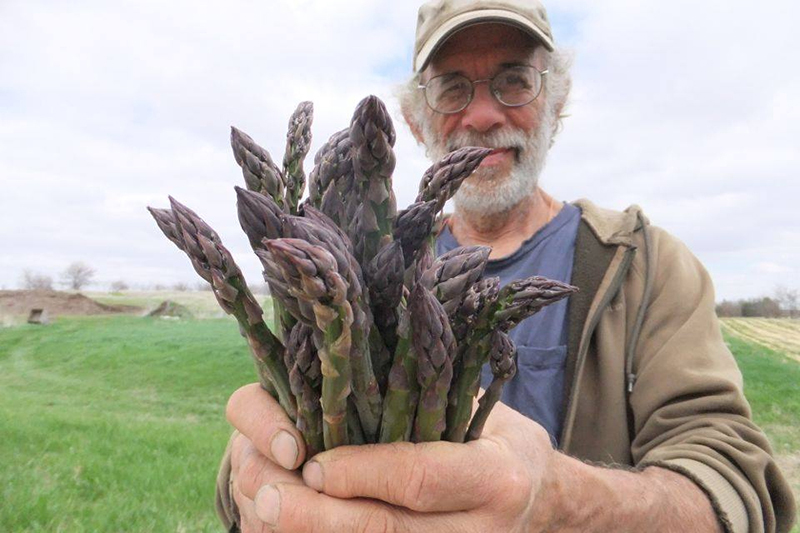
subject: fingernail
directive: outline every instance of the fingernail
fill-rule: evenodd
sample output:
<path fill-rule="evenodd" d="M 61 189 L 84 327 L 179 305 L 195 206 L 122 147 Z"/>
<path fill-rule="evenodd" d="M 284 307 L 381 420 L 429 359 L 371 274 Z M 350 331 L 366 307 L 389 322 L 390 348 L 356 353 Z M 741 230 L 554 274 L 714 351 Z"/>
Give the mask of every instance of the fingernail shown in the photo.
<path fill-rule="evenodd" d="M 270 446 L 272 456 L 279 465 L 288 470 L 294 469 L 297 459 L 299 451 L 295 438 L 287 431 L 281 430 L 273 437 Z"/>
<path fill-rule="evenodd" d="M 315 461 L 308 462 L 303 470 L 303 478 L 306 485 L 318 491 L 322 491 L 323 487 L 323 474 L 322 469 L 319 463 Z"/>
<path fill-rule="evenodd" d="M 280 512 L 280 493 L 273 485 L 266 485 L 261 488 L 257 494 L 255 500 L 255 507 L 256 513 L 260 520 L 270 526 L 276 526 Z"/>

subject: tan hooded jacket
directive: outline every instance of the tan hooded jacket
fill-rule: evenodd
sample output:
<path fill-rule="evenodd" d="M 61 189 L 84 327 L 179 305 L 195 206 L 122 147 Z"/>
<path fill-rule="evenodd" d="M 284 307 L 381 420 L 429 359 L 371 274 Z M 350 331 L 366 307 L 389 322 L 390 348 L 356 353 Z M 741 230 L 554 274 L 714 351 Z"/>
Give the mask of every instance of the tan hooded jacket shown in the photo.
<path fill-rule="evenodd" d="M 650 226 L 636 205 L 622 212 L 601 209 L 584 199 L 575 203 L 583 211 L 576 244 L 572 283 L 581 289 L 570 301 L 564 420 L 560 441 L 562 451 L 577 458 L 598 463 L 639 468 L 655 465 L 677 471 L 695 481 L 709 496 L 723 526 L 732 533 L 788 532 L 795 520 L 795 504 L 790 488 L 775 463 L 769 442 L 752 421 L 750 408 L 743 394 L 742 374 L 723 340 L 715 313 L 714 291 L 708 273 L 685 245 L 659 228 Z M 237 513 L 229 491 L 230 461 L 226 450 L 217 483 L 217 511 L 228 530 L 236 531 Z"/>

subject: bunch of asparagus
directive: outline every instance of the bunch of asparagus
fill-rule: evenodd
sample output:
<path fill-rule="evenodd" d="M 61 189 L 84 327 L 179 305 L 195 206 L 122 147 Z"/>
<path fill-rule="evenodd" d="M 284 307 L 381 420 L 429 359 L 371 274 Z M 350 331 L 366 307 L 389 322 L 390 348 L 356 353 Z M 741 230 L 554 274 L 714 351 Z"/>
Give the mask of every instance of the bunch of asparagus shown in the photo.
<path fill-rule="evenodd" d="M 307 180 L 302 166 L 311 144 L 312 103 L 301 103 L 290 119 L 284 158 L 281 167 L 251 137 L 232 127 L 231 140 L 234 156 L 243 173 L 246 188 L 236 187 L 239 221 L 264 269 L 274 308 L 275 326 L 271 331 L 239 268 L 215 231 L 193 211 L 170 197 L 170 209 L 149 209 L 163 233 L 188 256 L 197 273 L 210 284 L 221 307 L 236 318 L 252 352 L 262 387 L 275 397 L 304 434 L 310 457 L 319 451 L 347 444 L 448 440 L 455 442 L 477 439 L 504 386 L 516 373 L 516 350 L 507 332 L 529 316 L 575 291 L 574 287 L 535 276 L 500 287 L 499 278 L 482 278 L 491 250 L 485 246 L 462 247 L 435 258 L 434 243 L 445 203 L 492 150 L 467 147 L 451 153 L 424 172 L 416 202 L 398 213 L 392 185 L 395 131 L 384 104 L 373 95 L 359 103 L 349 127 L 333 135 L 316 154 L 308 182 L 308 198 L 301 203 Z M 479 394 L 481 367 L 488 362 L 494 375 L 473 417 L 473 401 Z"/>

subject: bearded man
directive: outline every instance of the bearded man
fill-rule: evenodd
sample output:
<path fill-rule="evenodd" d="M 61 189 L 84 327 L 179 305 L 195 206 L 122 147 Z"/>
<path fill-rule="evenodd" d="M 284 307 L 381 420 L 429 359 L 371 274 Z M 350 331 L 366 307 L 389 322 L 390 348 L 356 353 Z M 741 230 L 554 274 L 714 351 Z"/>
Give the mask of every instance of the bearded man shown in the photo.
<path fill-rule="evenodd" d="M 723 341 L 714 312 L 714 294 L 708 274 L 681 242 L 650 224 L 636 206 L 621 213 L 600 209 L 586 200 L 564 205 L 545 193 L 537 184 L 569 93 L 568 61 L 555 47 L 544 7 L 536 0 L 435 0 L 422 5 L 418 21 L 413 78 L 401 94 L 402 111 L 412 131 L 434 159 L 464 145 L 495 148 L 455 195 L 455 209 L 437 243 L 439 253 L 460 245 L 489 244 L 493 249 L 487 274 L 507 280 L 538 274 L 575 284 L 582 290 L 568 302 L 546 308 L 514 330 L 519 352 L 519 371 L 487 423 L 483 438 L 469 443 L 398 444 L 340 448 L 318 455 L 297 472 L 305 454 L 302 438 L 275 401 L 255 384 L 238 390 L 228 404 L 228 418 L 237 429 L 218 479 L 218 510 L 229 530 L 307 532 L 369 531 L 418 532 L 660 531 L 733 532 L 789 531 L 796 511 L 788 484 L 775 465 L 767 439 L 751 420 L 739 370 Z"/>

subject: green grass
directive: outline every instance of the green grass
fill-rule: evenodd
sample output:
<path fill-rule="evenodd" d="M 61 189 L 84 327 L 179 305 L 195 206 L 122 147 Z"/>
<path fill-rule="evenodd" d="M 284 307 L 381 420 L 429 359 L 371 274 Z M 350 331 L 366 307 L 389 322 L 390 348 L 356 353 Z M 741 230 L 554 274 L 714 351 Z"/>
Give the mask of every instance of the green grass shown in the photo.
<path fill-rule="evenodd" d="M 255 381 L 255 373 L 234 321 L 227 319 L 172 321 L 125 316 L 59 319 L 46 328 L 24 325 L 0 330 L 0 532 L 220 531 L 213 509 L 213 490 L 217 464 L 230 432 L 223 415 L 228 396 L 242 384 Z M 780 354 L 731 336 L 726 337 L 745 375 L 745 389 L 757 422 L 768 434 L 796 492 L 800 496 L 800 365 Z"/>
<path fill-rule="evenodd" d="M 0 509 L 0 531 L 219 531 L 213 508 L 213 490 L 216 468 L 230 431 L 223 414 L 228 395 L 242 384 L 253 381 L 254 371 L 233 320 L 178 322 L 130 317 L 63 319 L 48 327 L 24 326 L 0 331 L 0 483 L 3 488 Z"/>
<path fill-rule="evenodd" d="M 727 341 L 738 362 L 745 381 L 745 393 L 752 407 L 754 421 L 768 433 L 776 452 L 783 454 L 796 453 L 800 450 L 800 364 L 775 351 L 750 343 L 733 336 L 727 336 Z"/>
<path fill-rule="evenodd" d="M 800 364 L 780 353 L 756 344 L 751 343 L 733 335 L 726 335 L 726 340 L 735 356 L 744 376 L 745 393 L 752 407 L 754 420 L 767 434 L 773 446 L 779 465 L 792 487 L 796 502 L 800 503 Z M 800 525 L 796 525 L 791 532 L 800 533 Z"/>

